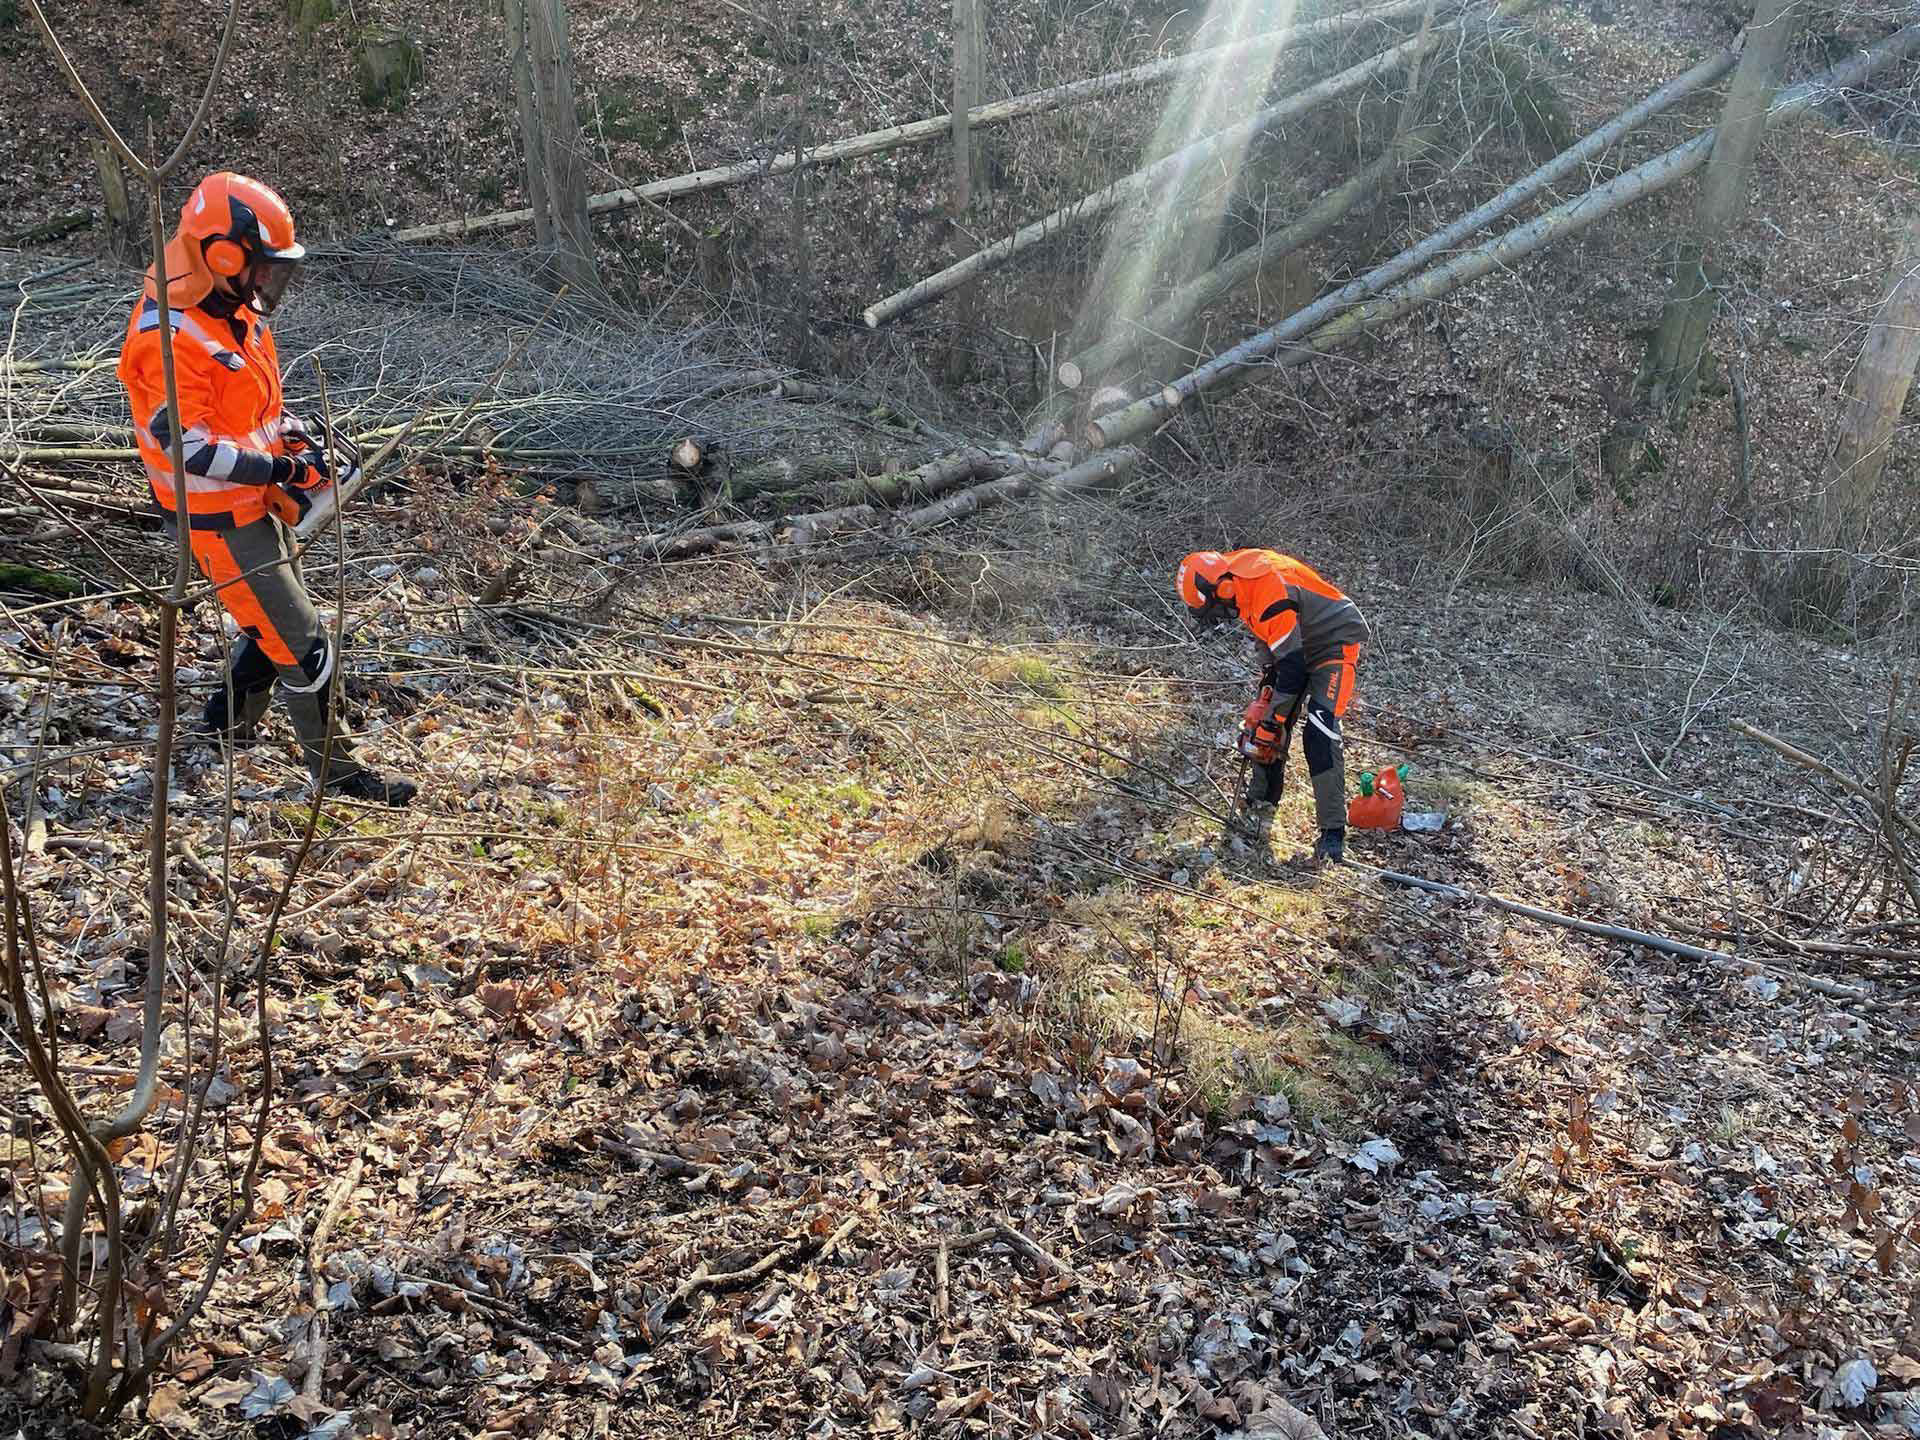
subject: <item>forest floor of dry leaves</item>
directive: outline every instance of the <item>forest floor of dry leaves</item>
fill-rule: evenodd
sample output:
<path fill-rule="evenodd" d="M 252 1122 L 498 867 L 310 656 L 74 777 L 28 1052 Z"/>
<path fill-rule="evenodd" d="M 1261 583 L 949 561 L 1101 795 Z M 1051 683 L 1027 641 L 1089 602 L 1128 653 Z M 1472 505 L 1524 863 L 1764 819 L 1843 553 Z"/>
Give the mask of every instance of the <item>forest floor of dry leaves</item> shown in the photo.
<path fill-rule="evenodd" d="M 1805 934 L 1847 865 L 1805 779 L 1727 731 L 1738 716 L 1844 761 L 1888 678 L 1884 662 L 1724 617 L 1627 610 L 1565 587 L 1452 584 L 1380 538 L 1315 528 L 1276 489 L 1237 496 L 1358 595 L 1376 630 L 1349 725 L 1349 772 L 1410 759 L 1410 808 L 1446 811 L 1441 833 L 1353 836 L 1355 865 L 1317 874 L 1286 857 L 1313 834 L 1298 757 L 1271 865 L 1223 845 L 1220 815 L 1247 661 L 1233 641 L 1194 642 L 1173 610 L 1170 571 L 1207 512 L 1165 492 L 1015 516 L 933 545 L 659 567 L 580 515 L 552 519 L 496 478 L 467 477 L 375 503 L 352 528 L 349 697 L 369 754 L 423 783 L 411 812 L 330 806 L 271 969 L 278 1084 L 258 1209 L 202 1320 L 130 1433 L 181 1435 L 1278 1435 L 1303 1411 L 1336 1437 L 1920 1435 L 1919 1160 L 1912 975 L 1849 972 L 1764 939 Z M 8 723 L 45 726 L 48 844 L 25 867 L 69 1060 L 96 1108 L 125 1085 L 137 1030 L 151 619 L 124 599 L 31 609 L 8 598 Z M 304 785 L 277 715 L 268 742 L 235 758 L 231 863 L 245 955 L 305 820 Z M 197 963 L 220 931 L 224 772 L 213 749 L 187 746 L 174 773 L 177 923 Z M 1763 968 L 1678 960 L 1384 884 L 1378 865 L 1750 954 Z M 30 1143 L 45 1126 L 17 1066 L 3 1266 L 15 1278 L 65 1194 Z M 235 1031 L 217 1141 L 195 1171 L 187 1222 L 204 1237 L 246 1152 L 261 1051 Z M 12 1344 L 7 1429 L 80 1434 L 60 1364 Z M 302 1398 L 312 1227 L 336 1194 L 343 1206 L 321 1263 L 332 1329 L 318 1401 Z M 118 1162 L 136 1203 L 165 1171 L 179 1118 L 177 1093 Z M 196 619 L 185 680 L 204 689 L 217 673 L 214 629 Z M 464 600 L 518 553 L 524 588 L 492 607 Z M 1811 993 L 1792 973 L 1808 965 L 1872 993 L 1864 1005 Z M 80 682 L 43 690 L 22 677 L 51 659 Z"/>

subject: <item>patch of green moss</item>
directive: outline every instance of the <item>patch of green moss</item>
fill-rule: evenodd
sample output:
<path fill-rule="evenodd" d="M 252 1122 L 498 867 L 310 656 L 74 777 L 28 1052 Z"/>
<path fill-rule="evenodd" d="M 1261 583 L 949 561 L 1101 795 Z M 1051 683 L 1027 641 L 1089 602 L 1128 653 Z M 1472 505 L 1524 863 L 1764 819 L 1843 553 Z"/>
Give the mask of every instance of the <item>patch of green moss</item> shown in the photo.
<path fill-rule="evenodd" d="M 684 130 L 669 99 L 650 104 L 624 85 L 614 84 L 600 90 L 594 95 L 601 127 L 607 139 L 636 144 L 651 151 L 678 144 Z"/>
<path fill-rule="evenodd" d="M 1060 700 L 1065 693 L 1064 686 L 1048 661 L 1038 656 L 1006 656 L 993 659 L 986 667 L 987 678 L 999 684 L 1017 684 L 1049 700 Z"/>

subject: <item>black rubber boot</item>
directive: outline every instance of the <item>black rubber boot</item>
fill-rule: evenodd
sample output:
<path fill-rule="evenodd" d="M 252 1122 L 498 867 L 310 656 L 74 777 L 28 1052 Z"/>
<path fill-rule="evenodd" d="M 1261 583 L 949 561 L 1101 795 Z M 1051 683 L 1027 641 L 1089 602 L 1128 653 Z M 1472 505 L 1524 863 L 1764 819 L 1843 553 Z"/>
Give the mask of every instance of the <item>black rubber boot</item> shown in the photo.
<path fill-rule="evenodd" d="M 1327 829 L 1322 831 L 1314 852 L 1314 860 L 1316 864 L 1333 864 L 1342 863 L 1344 858 L 1344 829 Z"/>
<path fill-rule="evenodd" d="M 413 782 L 397 777 L 385 777 L 372 770 L 356 768 L 336 780 L 330 779 L 325 788 L 328 794 L 347 799 L 399 808 L 406 808 L 417 795 L 417 787 Z"/>

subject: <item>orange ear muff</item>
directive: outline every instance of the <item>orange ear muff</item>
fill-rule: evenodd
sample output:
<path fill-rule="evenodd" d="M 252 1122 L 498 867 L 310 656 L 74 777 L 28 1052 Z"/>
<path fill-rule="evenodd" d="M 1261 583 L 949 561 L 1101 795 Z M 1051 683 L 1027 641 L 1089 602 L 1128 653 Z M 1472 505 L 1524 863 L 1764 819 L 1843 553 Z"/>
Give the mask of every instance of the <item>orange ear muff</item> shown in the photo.
<path fill-rule="evenodd" d="M 239 276 L 247 267 L 246 253 L 240 245 L 229 239 L 218 238 L 210 241 L 204 246 L 203 253 L 208 267 L 215 275 L 229 279 Z"/>

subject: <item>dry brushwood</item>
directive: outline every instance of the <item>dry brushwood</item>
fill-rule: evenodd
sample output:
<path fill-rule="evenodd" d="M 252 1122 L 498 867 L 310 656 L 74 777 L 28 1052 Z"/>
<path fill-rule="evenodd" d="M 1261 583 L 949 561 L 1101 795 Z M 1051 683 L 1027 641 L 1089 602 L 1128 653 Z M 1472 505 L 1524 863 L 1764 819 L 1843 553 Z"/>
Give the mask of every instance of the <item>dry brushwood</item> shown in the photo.
<path fill-rule="evenodd" d="M 1739 719 L 1732 722 L 1733 731 L 1762 745 L 1834 785 L 1858 802 L 1864 814 L 1849 816 L 1853 828 L 1867 836 L 1884 878 L 1881 888 L 1884 897 L 1897 882 L 1912 908 L 1912 915 L 1920 919 L 1920 877 L 1916 877 L 1912 849 L 1920 843 L 1920 824 L 1901 810 L 1899 793 L 1917 744 L 1908 726 L 1913 696 L 1896 681 L 1890 696 L 1888 715 L 1872 784 L 1853 778 L 1829 762 Z M 1862 877 L 1870 873 L 1868 864 L 1857 863 L 1849 867 Z M 1886 919 L 1884 898 L 1881 919 Z"/>
<path fill-rule="evenodd" d="M 690 434 L 746 465 L 787 448 L 820 450 L 847 443 L 845 419 L 808 406 L 787 406 L 767 391 L 784 374 L 759 360 L 757 335 L 718 323 L 679 330 L 641 328 L 591 297 L 557 297 L 537 279 L 528 256 L 406 248 L 376 238 L 317 255 L 308 263 L 297 301 L 274 319 L 282 355 L 306 354 L 325 369 L 342 397 L 342 431 L 369 454 L 411 425 L 395 463 L 437 461 L 462 471 L 489 460 L 527 472 L 594 481 L 610 507 L 652 498 L 665 477 L 672 445 Z M 125 477 L 134 456 L 121 391 L 111 363 L 96 364 L 92 353 L 115 347 L 132 287 L 117 277 L 102 303 L 70 314 L 39 306 L 20 317 L 13 340 L 22 368 L 5 376 L 11 411 L 0 431 L 0 463 L 30 463 L 68 489 L 102 483 L 102 501 L 142 502 Z M 406 308 L 407 326 L 386 323 L 394 304 Z M 464 436 L 458 417 L 471 404 Z M 541 325 L 550 305 L 555 324 Z"/>

